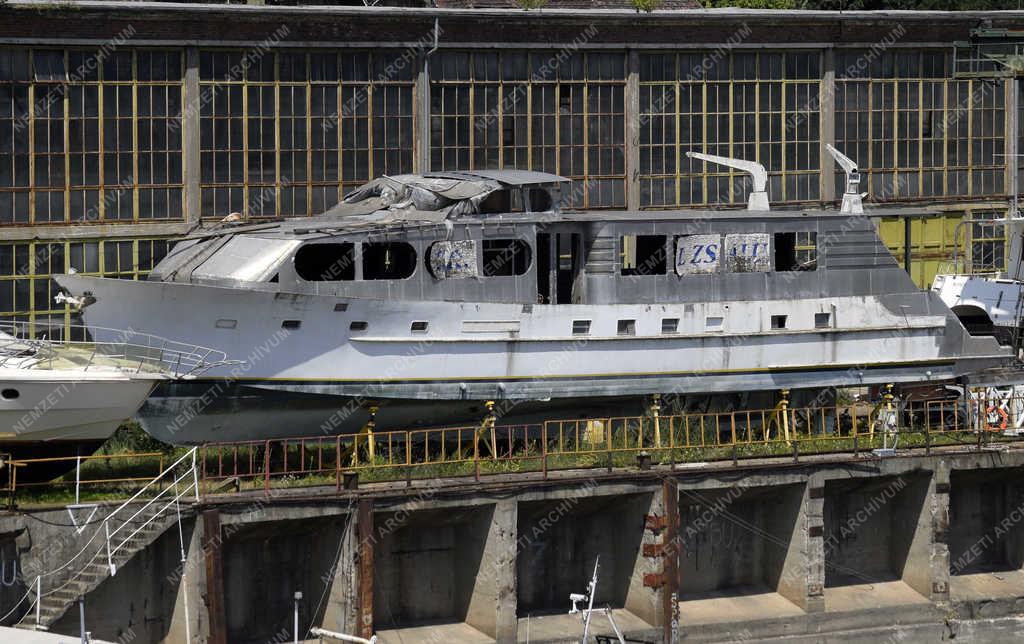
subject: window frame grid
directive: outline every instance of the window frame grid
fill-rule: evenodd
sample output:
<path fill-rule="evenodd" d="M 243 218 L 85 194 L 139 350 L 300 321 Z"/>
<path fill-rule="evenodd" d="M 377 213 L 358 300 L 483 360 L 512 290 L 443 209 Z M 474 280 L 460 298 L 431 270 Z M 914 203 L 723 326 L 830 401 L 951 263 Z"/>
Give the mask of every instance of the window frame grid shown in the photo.
<path fill-rule="evenodd" d="M 12 251 L 14 263 L 10 272 L 0 273 L 0 283 L 14 283 L 22 279 L 28 283 L 28 308 L 17 307 L 11 311 L 0 310 L 0 324 L 10 320 L 24 320 L 28 322 L 31 333 L 35 333 L 37 319 L 63 316 L 65 326 L 71 323 L 71 308 L 67 304 L 59 308 L 55 302 L 37 302 L 37 281 L 46 280 L 49 294 L 54 292 L 52 257 L 48 247 L 59 246 L 62 254 L 61 265 L 55 268 L 66 273 L 72 265 L 72 247 L 77 245 L 86 246 L 95 243 L 97 256 L 97 271 L 78 271 L 83 275 L 127 278 L 138 280 L 147 276 L 157 262 L 152 261 L 153 255 L 150 251 L 150 268 L 140 268 L 139 261 L 141 244 L 165 243 L 164 257 L 173 243 L 173 239 L 168 237 L 143 237 L 126 239 L 34 240 L 0 242 L 0 247 L 25 247 L 27 251 L 24 261 L 19 263 L 16 251 Z M 105 251 L 108 244 L 116 244 L 129 241 L 132 245 L 132 267 L 127 271 L 118 266 L 116 270 L 107 270 Z"/>
<path fill-rule="evenodd" d="M 857 146 L 866 144 L 868 154 L 864 160 L 854 157 L 872 199 L 881 202 L 924 200 L 952 201 L 961 198 L 999 198 L 1005 195 L 1004 164 L 975 164 L 976 116 L 982 113 L 990 115 L 993 129 L 991 136 L 981 137 L 995 149 L 993 159 L 999 158 L 1005 137 L 1005 107 L 1002 100 L 1005 89 L 1001 80 L 993 81 L 979 78 L 957 79 L 947 73 L 940 76 L 930 76 L 926 70 L 925 56 L 943 54 L 950 62 L 953 50 L 945 48 L 923 48 L 916 51 L 918 73 L 912 76 L 901 76 L 896 72 L 884 77 L 842 75 L 837 65 L 836 94 L 845 98 L 847 88 L 862 87 L 866 93 L 867 107 L 852 108 L 837 100 L 835 107 L 836 146 L 841 150 L 855 150 Z M 924 138 L 926 114 L 938 111 L 942 132 L 942 162 L 937 166 L 933 155 L 932 164 L 925 163 L 925 146 L 934 144 L 936 137 Z M 844 135 L 842 118 L 849 113 L 867 114 L 866 142 L 859 135 L 852 140 Z M 875 139 L 876 120 L 884 114 L 891 118 L 893 126 L 888 139 Z M 900 142 L 915 141 L 917 159 L 914 165 L 907 164 L 900 154 Z M 893 93 L 892 108 L 876 107 L 876 89 L 890 86 Z M 893 164 L 877 165 L 879 143 L 892 145 Z M 993 192 L 974 190 L 984 172 L 993 175 Z M 909 127 L 901 124 L 900 113 L 916 113 L 916 126 L 912 132 L 902 132 Z M 916 91 L 916 108 L 900 108 L 904 92 Z M 941 87 L 942 109 L 937 111 L 926 94 Z M 942 194 L 933 194 L 926 191 L 941 171 Z M 833 176 L 840 195 L 845 181 L 845 175 L 837 168 Z M 908 175 L 917 175 L 912 189 L 902 188 Z M 965 151 L 951 155 L 949 147 L 962 145 Z M 962 190 L 950 179 L 959 176 L 964 177 Z M 990 85 L 994 89 L 976 94 L 983 85 Z M 857 49 L 845 53 L 857 53 Z M 929 181 L 925 175 L 933 175 Z"/>
<path fill-rule="evenodd" d="M 448 154 L 452 150 L 457 158 L 460 150 L 465 150 L 468 166 L 456 169 L 469 170 L 488 168 L 478 163 L 477 124 L 481 118 L 493 120 L 497 144 L 494 154 L 498 169 L 509 167 L 522 168 L 518 162 L 525 151 L 527 169 L 548 172 L 565 177 L 584 187 L 578 203 L 566 204 L 586 209 L 625 207 L 627 190 L 625 125 L 627 72 L 628 57 L 626 52 L 585 51 L 577 52 L 581 72 L 565 78 L 562 74 L 575 62 L 569 57 L 543 77 L 537 74 L 538 65 L 546 65 L 558 53 L 550 50 L 514 50 L 494 52 L 473 50 L 459 50 L 445 53 L 466 56 L 468 65 L 463 78 L 445 78 L 439 73 L 432 73 L 430 81 L 431 108 L 431 167 L 436 170 L 450 169 Z M 599 154 L 602 149 L 620 147 L 622 172 L 591 174 L 591 153 Z M 623 72 L 618 78 L 603 77 L 602 73 L 592 74 L 590 56 L 618 56 Z M 466 120 L 468 127 L 467 140 L 444 146 L 445 132 L 452 121 Z M 610 112 L 590 110 L 591 90 L 599 87 L 610 91 Z M 445 110 L 446 93 L 467 91 L 466 112 Z M 612 129 L 609 142 L 591 142 L 591 126 L 599 127 L 602 120 Z M 497 73 L 493 79 L 477 69 L 477 58 L 495 56 Z M 592 192 L 605 182 L 618 182 L 619 188 L 613 188 L 610 203 L 602 203 Z M 497 98 L 493 109 L 478 110 L 476 99 L 480 88 Z M 506 57 L 525 57 L 525 67 L 520 74 L 506 74 Z M 564 141 L 563 131 L 573 119 L 582 119 L 583 126 L 571 141 Z M 514 133 L 510 144 L 505 144 L 506 119 L 511 119 Z M 516 127 L 525 118 L 526 129 L 525 141 Z M 621 114 L 614 111 L 618 91 L 622 108 Z M 569 100 L 569 111 L 562 112 L 563 98 Z M 615 119 L 622 122 L 621 133 L 615 132 Z M 553 153 L 553 168 L 544 158 Z M 440 111 L 433 109 L 434 102 L 440 103 Z M 506 107 L 515 107 L 514 111 L 506 111 Z M 507 98 L 515 93 L 514 102 Z"/>
<path fill-rule="evenodd" d="M 138 87 L 160 86 L 179 91 L 179 108 L 184 110 L 185 54 L 184 49 L 138 47 L 125 50 L 115 50 L 111 55 L 129 53 L 131 58 L 131 78 L 127 80 L 106 79 L 106 58 L 99 58 L 92 77 L 75 77 L 70 68 L 73 53 L 96 58 L 98 51 L 84 47 L 70 47 L 56 48 L 34 47 L 27 51 L 28 79 L 3 81 L 5 85 L 28 87 L 28 111 L 23 122 L 28 134 L 29 186 L 0 187 L 0 192 L 28 191 L 28 211 L 24 221 L 18 221 L 18 213 L 12 213 L 12 221 L 0 226 L 23 225 L 57 225 L 91 223 L 133 223 L 152 221 L 183 221 L 185 212 L 165 217 L 139 216 L 139 190 L 161 189 L 178 191 L 183 209 L 186 169 L 182 143 L 186 135 L 183 115 L 164 114 L 162 118 L 169 123 L 176 119 L 181 160 L 181 181 L 174 183 L 140 183 L 138 173 L 139 148 L 138 143 L 138 128 L 141 120 L 138 111 Z M 119 115 L 112 118 L 130 120 L 131 147 L 107 150 L 105 138 L 105 96 L 107 87 L 129 87 L 131 92 L 131 115 L 126 117 Z M 165 79 L 140 81 L 136 70 L 139 52 L 160 52 L 177 55 L 181 78 L 176 80 Z M 48 112 L 58 106 L 63 139 L 59 148 L 39 151 L 36 131 L 40 101 L 45 99 Z M 107 152 L 131 155 L 132 175 L 129 182 L 110 184 L 104 175 Z M 63 78 L 36 80 L 36 56 L 39 51 L 61 51 Z M 38 186 L 36 172 L 37 160 L 42 156 L 58 159 L 63 165 L 64 185 Z M 71 122 L 96 120 L 96 149 L 72 150 Z M 98 165 L 96 182 L 72 183 L 71 160 L 76 156 L 96 155 Z M 71 97 L 75 88 L 95 88 L 97 116 L 72 115 Z M 63 201 L 60 219 L 37 220 L 38 196 L 44 193 L 60 194 Z M 110 196 L 127 190 L 132 204 L 130 218 L 107 217 Z M 95 216 L 89 199 L 83 197 L 84 213 L 72 213 L 72 193 L 86 193 L 96 191 Z M 160 120 L 150 115 L 144 119 L 150 122 Z"/>
<path fill-rule="evenodd" d="M 242 112 L 229 113 L 223 120 L 240 119 L 242 128 L 240 149 L 242 161 L 241 181 L 200 181 L 200 189 L 228 190 L 241 189 L 243 218 L 258 220 L 282 217 L 315 215 L 316 192 L 324 192 L 327 209 L 342 199 L 348 189 L 361 185 L 377 176 L 377 155 L 393 152 L 397 148 L 377 146 L 374 129 L 380 119 L 401 118 L 411 134 L 415 117 L 414 79 L 374 76 L 378 55 L 386 62 L 401 54 L 397 49 L 384 53 L 366 50 L 338 51 L 314 49 L 284 49 L 264 55 L 272 58 L 273 80 L 256 80 L 247 73 L 238 78 L 200 78 L 200 94 L 222 90 L 209 88 L 237 86 L 241 88 Z M 274 178 L 272 182 L 250 180 L 251 154 L 258 149 L 250 143 L 250 130 L 253 118 L 268 119 L 263 113 L 257 115 L 251 107 L 250 88 L 273 88 Z M 374 104 L 386 87 L 407 92 L 409 105 L 397 115 L 378 114 Z M 282 127 L 287 119 L 305 121 L 304 148 L 281 149 Z M 304 152 L 305 177 L 301 182 L 282 176 L 282 153 L 295 154 Z M 282 88 L 300 89 L 304 114 L 281 116 Z M 282 56 L 302 55 L 304 75 L 302 79 L 282 80 L 281 69 Z M 283 208 L 282 191 L 294 189 L 305 191 L 305 212 L 293 212 L 291 208 Z M 313 79 L 313 56 L 334 58 L 333 78 Z M 367 176 L 346 177 L 347 158 L 352 155 L 366 155 Z M 314 115 L 314 111 L 326 110 L 326 102 L 314 109 L 314 101 L 332 93 L 328 88 L 334 86 L 334 112 Z M 321 168 L 320 174 L 314 174 L 314 156 L 325 158 L 333 154 L 337 158 L 334 169 Z M 365 131 L 366 146 L 352 145 L 345 131 L 354 126 L 354 132 Z M 343 71 L 346 61 L 362 68 L 362 78 L 346 79 Z M 244 49 L 200 49 L 200 54 L 238 54 Z M 407 157 L 403 164 L 410 172 L 413 157 L 412 146 L 397 149 Z M 229 213 L 201 212 L 202 219 L 217 219 Z M 253 205 L 256 198 L 266 205 L 261 214 L 253 214 Z M 314 130 L 323 136 L 317 138 L 318 147 L 313 150 Z M 262 195 L 273 190 L 273 205 Z M 320 128 L 314 128 L 314 119 L 321 119 Z M 219 150 L 203 149 L 203 152 L 217 154 Z M 218 118 L 212 114 L 201 118 Z M 332 180 L 324 177 L 336 175 Z M 402 96 L 398 100 L 401 109 Z"/>
<path fill-rule="evenodd" d="M 812 148 L 816 144 L 809 134 L 817 129 L 817 141 L 821 140 L 820 115 L 821 82 L 823 75 L 823 52 L 817 51 L 817 77 L 798 78 L 788 73 L 787 55 L 808 55 L 801 51 L 769 49 L 755 52 L 732 51 L 720 64 L 729 65 L 726 77 L 718 68 L 707 69 L 695 77 L 683 63 L 683 57 L 709 53 L 672 51 L 644 52 L 643 56 L 671 56 L 675 71 L 671 79 L 639 79 L 642 98 L 646 87 L 650 96 L 671 94 L 675 99 L 655 113 L 650 105 L 641 105 L 641 156 L 649 149 L 670 147 L 673 143 L 643 139 L 644 119 L 671 118 L 674 124 L 674 172 L 645 172 L 641 161 L 640 185 L 671 182 L 674 189 L 674 202 L 656 202 L 651 187 L 640 207 L 648 209 L 726 205 L 740 206 L 746 203 L 749 181 L 746 174 L 702 161 L 688 161 L 684 157 L 686 151 L 698 151 L 736 158 L 740 146 L 752 146 L 756 151 L 756 160 L 765 165 L 769 176 L 769 194 L 772 202 L 792 204 L 815 203 L 820 201 L 820 169 L 811 162 L 817 155 L 809 155 L 808 168 L 800 168 L 796 159 L 790 160 L 787 148 L 791 143 Z M 754 56 L 756 71 L 753 77 L 738 76 L 736 66 L 738 56 Z M 737 121 L 745 115 L 754 115 L 753 136 L 737 140 Z M 692 135 L 694 123 L 701 123 L 700 146 L 691 150 L 696 141 L 683 142 L 682 126 L 685 118 L 691 120 L 686 130 Z M 746 86 L 753 95 L 753 109 L 738 109 L 738 86 Z M 798 91 L 799 86 L 813 91 L 816 96 L 791 110 L 786 105 L 791 93 L 798 97 L 810 93 Z M 773 139 L 763 131 L 763 116 L 776 119 L 779 129 L 779 139 Z M 769 147 L 780 151 L 779 169 L 772 169 L 772 164 L 761 158 L 761 151 Z M 773 92 L 776 84 L 779 88 L 777 108 L 762 108 L 764 91 Z M 791 179 L 796 187 L 803 182 L 810 188 L 807 198 L 789 197 Z M 778 74 L 772 75 L 765 71 L 764 56 L 780 56 Z M 713 133 L 727 131 L 726 140 L 711 141 Z M 718 200 L 723 186 L 727 192 L 728 200 Z M 692 110 L 697 95 L 700 103 L 699 113 Z M 799 136 L 802 127 L 807 129 L 808 137 Z M 793 118 L 800 119 L 793 128 Z M 692 198 L 699 192 L 699 199 Z"/>

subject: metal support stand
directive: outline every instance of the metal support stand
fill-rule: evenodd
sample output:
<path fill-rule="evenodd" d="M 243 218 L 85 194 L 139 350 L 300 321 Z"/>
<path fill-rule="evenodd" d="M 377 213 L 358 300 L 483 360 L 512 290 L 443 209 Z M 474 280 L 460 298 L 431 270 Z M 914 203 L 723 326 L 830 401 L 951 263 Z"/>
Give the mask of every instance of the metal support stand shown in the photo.
<path fill-rule="evenodd" d="M 654 448 L 661 448 L 660 414 L 661 406 L 661 399 L 660 394 L 654 394 L 652 397 L 652 403 L 650 409 L 653 420 L 654 436 Z"/>
<path fill-rule="evenodd" d="M 484 437 L 484 441 L 488 446 L 491 458 L 497 460 L 496 437 L 496 425 L 497 417 L 494 411 L 495 401 L 489 400 L 484 402 L 487 412 L 478 431 L 478 444 L 480 436 Z M 474 456 L 479 459 L 479 454 L 475 452 Z"/>
<path fill-rule="evenodd" d="M 89 635 L 85 629 L 85 604 L 83 595 L 78 597 L 80 624 L 80 640 L 81 644 L 88 644 L 89 640 Z"/>
<path fill-rule="evenodd" d="M 890 435 L 895 432 L 897 425 L 896 411 L 893 402 L 895 397 L 893 393 L 894 384 L 889 383 L 885 387 L 883 411 L 880 415 L 881 427 L 883 434 L 883 447 L 872 450 L 873 455 L 881 457 L 890 457 L 895 455 L 895 448 L 898 440 L 894 438 L 891 448 L 889 442 Z"/>
<path fill-rule="evenodd" d="M 352 459 L 353 465 L 358 464 L 360 438 L 365 437 L 367 444 L 367 463 L 372 464 L 375 458 L 375 441 L 374 434 L 376 413 L 380 410 L 378 405 L 370 405 L 368 409 L 370 417 L 357 436 L 354 442 Z"/>
<path fill-rule="evenodd" d="M 569 615 L 580 614 L 584 629 L 580 644 L 589 644 L 589 634 L 591 619 L 595 610 L 593 606 L 599 568 L 599 556 L 596 561 L 592 578 L 588 585 L 586 594 L 571 593 L 569 597 L 571 604 Z M 605 614 L 620 644 L 626 644 L 626 640 L 615 622 L 610 606 L 596 610 Z M 577 606 L 581 602 L 587 602 L 587 608 L 582 610 Z"/>

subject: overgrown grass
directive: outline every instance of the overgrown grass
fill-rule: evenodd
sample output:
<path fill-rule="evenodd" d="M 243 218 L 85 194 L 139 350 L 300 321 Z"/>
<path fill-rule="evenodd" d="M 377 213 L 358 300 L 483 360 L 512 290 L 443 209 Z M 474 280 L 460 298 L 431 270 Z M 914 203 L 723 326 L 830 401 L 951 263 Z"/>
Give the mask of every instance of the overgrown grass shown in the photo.
<path fill-rule="evenodd" d="M 855 452 L 866 453 L 887 444 L 881 431 L 872 435 L 807 437 L 798 433 L 795 440 L 752 441 L 721 445 L 715 443 L 716 434 L 696 432 L 689 438 L 703 440 L 708 446 L 626 448 L 622 435 L 611 434 L 612 447 L 599 440 L 562 445 L 566 452 L 550 453 L 543 459 L 539 438 L 521 441 L 499 459 L 490 458 L 485 445 L 481 445 L 481 457 L 474 462 L 468 455 L 441 451 L 440 446 L 411 448 L 416 462 L 412 465 L 405 464 L 405 446 L 400 449 L 401 461 L 378 452 L 371 460 L 361 442 L 358 460 L 352 456 L 351 442 L 344 444 L 339 468 L 337 446 L 332 440 L 320 445 L 289 445 L 287 450 L 274 443 L 268 458 L 264 444 L 241 446 L 230 451 L 200 450 L 199 467 L 205 475 L 202 493 L 263 490 L 268 484 L 264 474 L 269 460 L 269 488 L 279 490 L 338 485 L 339 472 L 357 472 L 360 483 L 458 478 L 594 468 L 638 468 L 641 452 L 654 464 L 709 462 Z M 128 498 L 178 458 L 188 452 L 188 448 L 167 446 L 147 436 L 134 424 L 124 427 L 96 453 L 117 458 L 87 460 L 82 466 L 81 502 L 117 501 Z M 73 471 L 44 485 L 19 484 L 15 501 L 20 505 L 64 505 L 75 501 L 75 475 Z M 934 432 L 904 430 L 898 434 L 896 449 L 979 444 L 979 434 L 970 431 Z M 995 434 L 982 434 L 983 443 L 1007 443 L 1016 439 Z M 888 447 L 894 447 L 890 436 Z"/>

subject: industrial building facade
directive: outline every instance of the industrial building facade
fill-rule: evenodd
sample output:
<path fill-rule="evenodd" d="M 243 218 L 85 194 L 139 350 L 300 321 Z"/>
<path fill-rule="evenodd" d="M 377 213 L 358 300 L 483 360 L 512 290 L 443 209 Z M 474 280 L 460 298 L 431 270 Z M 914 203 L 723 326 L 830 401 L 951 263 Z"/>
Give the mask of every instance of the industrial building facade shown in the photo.
<path fill-rule="evenodd" d="M 744 176 L 684 156 L 693 150 L 759 161 L 769 170 L 769 194 L 774 207 L 835 205 L 844 177 L 823 147 L 831 143 L 859 163 L 869 203 L 925 207 L 932 214 L 912 220 L 913 275 L 924 286 L 956 248 L 972 270 L 1001 270 L 1006 260 L 1002 227 L 985 224 L 958 226 L 962 220 L 1000 218 L 1017 199 L 1020 122 L 1015 29 L 1024 28 L 1024 13 L 848 13 L 685 10 L 644 14 L 620 10 L 424 9 L 392 7 L 270 7 L 157 3 L 77 2 L 49 6 L 16 0 L 0 5 L 0 319 L 66 320 L 67 309 L 55 303 L 50 275 L 68 270 L 133 279 L 143 277 L 168 250 L 172 237 L 235 212 L 250 220 L 318 214 L 352 188 L 378 175 L 443 169 L 526 168 L 556 173 L 576 180 L 568 198 L 572 207 L 645 209 L 742 206 L 749 188 Z M 902 257 L 904 222 L 889 218 L 880 224 L 888 243 Z"/>

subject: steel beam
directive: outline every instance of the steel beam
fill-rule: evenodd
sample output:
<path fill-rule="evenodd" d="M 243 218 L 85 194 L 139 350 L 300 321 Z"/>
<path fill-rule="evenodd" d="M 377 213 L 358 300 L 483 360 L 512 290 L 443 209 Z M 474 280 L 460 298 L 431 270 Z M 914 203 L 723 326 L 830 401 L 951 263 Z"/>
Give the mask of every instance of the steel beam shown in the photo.
<path fill-rule="evenodd" d="M 664 478 L 662 488 L 665 523 L 665 533 L 663 539 L 663 580 L 665 585 L 662 593 L 663 609 L 663 641 L 667 644 L 678 644 L 680 635 L 679 630 L 679 587 L 680 583 L 679 558 L 681 547 L 678 481 L 671 478 Z"/>

